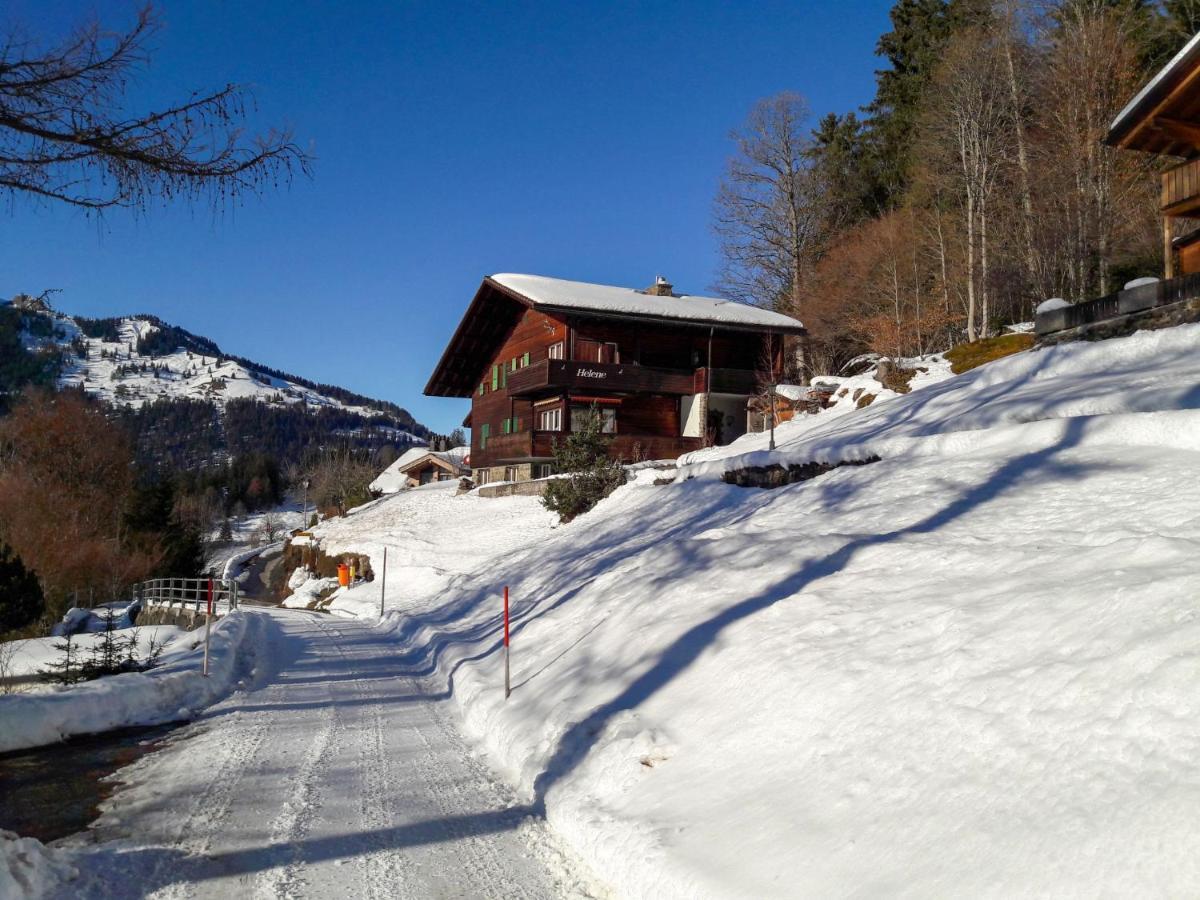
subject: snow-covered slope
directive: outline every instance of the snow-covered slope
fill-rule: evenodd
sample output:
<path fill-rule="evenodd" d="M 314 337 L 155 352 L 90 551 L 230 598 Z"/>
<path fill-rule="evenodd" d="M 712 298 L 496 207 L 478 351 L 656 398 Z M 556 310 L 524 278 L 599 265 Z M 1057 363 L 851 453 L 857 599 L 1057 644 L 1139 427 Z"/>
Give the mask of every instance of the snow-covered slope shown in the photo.
<path fill-rule="evenodd" d="M 52 343 L 64 349 L 65 364 L 59 380 L 62 387 L 82 387 L 89 393 L 114 404 L 136 407 L 161 398 L 185 398 L 211 401 L 222 408 L 230 400 L 247 398 L 265 402 L 305 405 L 314 409 L 327 407 L 367 417 L 389 414 L 387 407 L 365 399 L 350 403 L 297 381 L 276 376 L 223 355 L 213 342 L 184 333 L 183 342 L 165 352 L 148 353 L 139 351 L 139 343 L 158 332 L 173 333 L 152 317 L 134 316 L 114 319 L 108 329 L 116 333 L 98 337 L 89 337 L 74 317 L 59 312 L 42 314 L 52 324 L 51 334 L 24 333 L 25 344 L 32 350 Z M 392 439 L 399 442 L 423 440 L 406 430 L 395 427 Z"/>
<path fill-rule="evenodd" d="M 388 621 L 402 645 L 396 664 L 431 677 L 460 707 L 468 728 L 530 801 L 625 896 L 685 897 L 1122 895 L 1183 896 L 1200 891 L 1200 615 L 1200 325 L 1024 354 L 815 425 L 800 420 L 774 455 L 751 444 L 692 456 L 673 485 L 631 484 L 570 525 L 555 528 L 528 497 L 491 501 L 438 488 L 396 494 L 319 530 L 332 549 L 389 550 Z M 733 465 L 882 458 L 773 491 L 733 487 L 714 477 Z M 512 698 L 504 700 L 499 596 L 507 583 L 514 603 Z M 333 602 L 344 614 L 377 615 L 378 582 L 343 592 Z"/>

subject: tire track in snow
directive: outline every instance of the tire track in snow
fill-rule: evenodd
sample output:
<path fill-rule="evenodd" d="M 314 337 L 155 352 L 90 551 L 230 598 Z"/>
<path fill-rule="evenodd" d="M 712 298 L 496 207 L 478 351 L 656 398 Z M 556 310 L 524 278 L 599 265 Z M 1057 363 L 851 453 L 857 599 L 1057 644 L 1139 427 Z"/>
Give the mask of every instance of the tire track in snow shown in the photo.
<path fill-rule="evenodd" d="M 270 830 L 269 846 L 290 848 L 286 862 L 262 871 L 256 880 L 253 892 L 255 896 L 284 898 L 294 896 L 304 883 L 303 872 L 304 864 L 298 844 L 307 837 L 322 800 L 321 777 L 328 769 L 328 759 L 341 746 L 340 737 L 344 728 L 332 690 L 326 687 L 327 701 L 324 705 L 320 727 L 309 743 L 300 766 L 291 782 L 293 786 Z M 318 621 L 318 630 L 323 630 Z"/>

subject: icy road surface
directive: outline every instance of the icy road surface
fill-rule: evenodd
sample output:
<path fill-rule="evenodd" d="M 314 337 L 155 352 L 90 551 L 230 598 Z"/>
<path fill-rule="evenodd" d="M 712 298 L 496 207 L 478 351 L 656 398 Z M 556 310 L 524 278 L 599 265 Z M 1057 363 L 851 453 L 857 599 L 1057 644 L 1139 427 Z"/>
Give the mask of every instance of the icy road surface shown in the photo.
<path fill-rule="evenodd" d="M 439 698 L 426 694 L 420 681 L 399 672 L 397 646 L 364 623 L 301 611 L 258 610 L 270 619 L 266 646 L 258 649 L 259 671 L 247 688 L 215 706 L 164 748 L 119 773 L 126 786 L 117 792 L 89 836 L 100 843 L 77 846 L 79 878 L 63 886 L 63 897 L 411 897 L 418 898 L 587 896 L 602 892 L 579 875 L 543 823 L 492 777 L 459 736 Z"/>

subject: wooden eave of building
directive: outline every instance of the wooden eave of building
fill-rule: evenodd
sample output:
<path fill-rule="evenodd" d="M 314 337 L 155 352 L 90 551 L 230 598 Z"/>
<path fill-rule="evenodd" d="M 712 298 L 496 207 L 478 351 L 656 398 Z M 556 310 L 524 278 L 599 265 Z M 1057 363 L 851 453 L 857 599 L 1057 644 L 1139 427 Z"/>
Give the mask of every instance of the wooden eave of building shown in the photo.
<path fill-rule="evenodd" d="M 1151 80 L 1114 120 L 1104 141 L 1111 146 L 1188 159 L 1200 155 L 1200 34 L 1198 34 Z"/>
<path fill-rule="evenodd" d="M 753 324 L 628 313 L 535 302 L 487 276 L 483 281 L 453 335 L 424 390 L 425 395 L 467 397 L 473 394 L 496 349 L 500 347 L 515 326 L 525 308 L 532 308 L 572 323 L 589 320 L 618 321 L 716 333 L 730 332 L 804 335 L 808 332 L 801 324 L 766 327 Z"/>
<path fill-rule="evenodd" d="M 453 474 L 459 474 L 469 471 L 468 467 L 450 462 L 438 456 L 431 452 L 415 460 L 397 471 L 404 475 L 423 469 L 431 464 Z"/>
<path fill-rule="evenodd" d="M 1200 228 L 1197 228 L 1187 233 L 1174 238 L 1172 242 L 1173 246 L 1177 249 L 1183 249 L 1194 245 L 1200 241 Z"/>

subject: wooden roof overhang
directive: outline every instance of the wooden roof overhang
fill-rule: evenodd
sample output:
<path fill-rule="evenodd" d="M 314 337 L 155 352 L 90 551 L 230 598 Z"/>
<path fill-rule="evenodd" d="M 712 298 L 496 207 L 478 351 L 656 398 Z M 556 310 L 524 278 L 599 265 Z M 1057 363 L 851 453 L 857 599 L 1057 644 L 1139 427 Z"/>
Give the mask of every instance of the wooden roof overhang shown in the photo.
<path fill-rule="evenodd" d="M 1114 120 L 1103 142 L 1111 146 L 1188 159 L 1200 156 L 1200 34 L 1198 34 L 1138 93 Z"/>
<path fill-rule="evenodd" d="M 408 474 L 431 465 L 452 473 L 465 472 L 468 468 L 456 464 L 430 453 L 415 460 L 409 464 L 398 469 L 401 474 Z"/>
<path fill-rule="evenodd" d="M 518 322 L 524 308 L 534 308 L 551 316 L 567 321 L 598 320 L 619 321 L 701 331 L 804 335 L 808 332 L 802 325 L 764 325 L 615 312 L 536 302 L 486 276 L 445 350 L 424 390 L 427 396 L 470 397 L 474 392 L 494 353 Z"/>
<path fill-rule="evenodd" d="M 500 346 L 519 320 L 525 308 L 532 307 L 532 302 L 494 282 L 489 278 L 485 278 L 476 293 L 442 355 L 424 390 L 426 396 L 468 397 L 472 395 L 496 348 Z"/>

